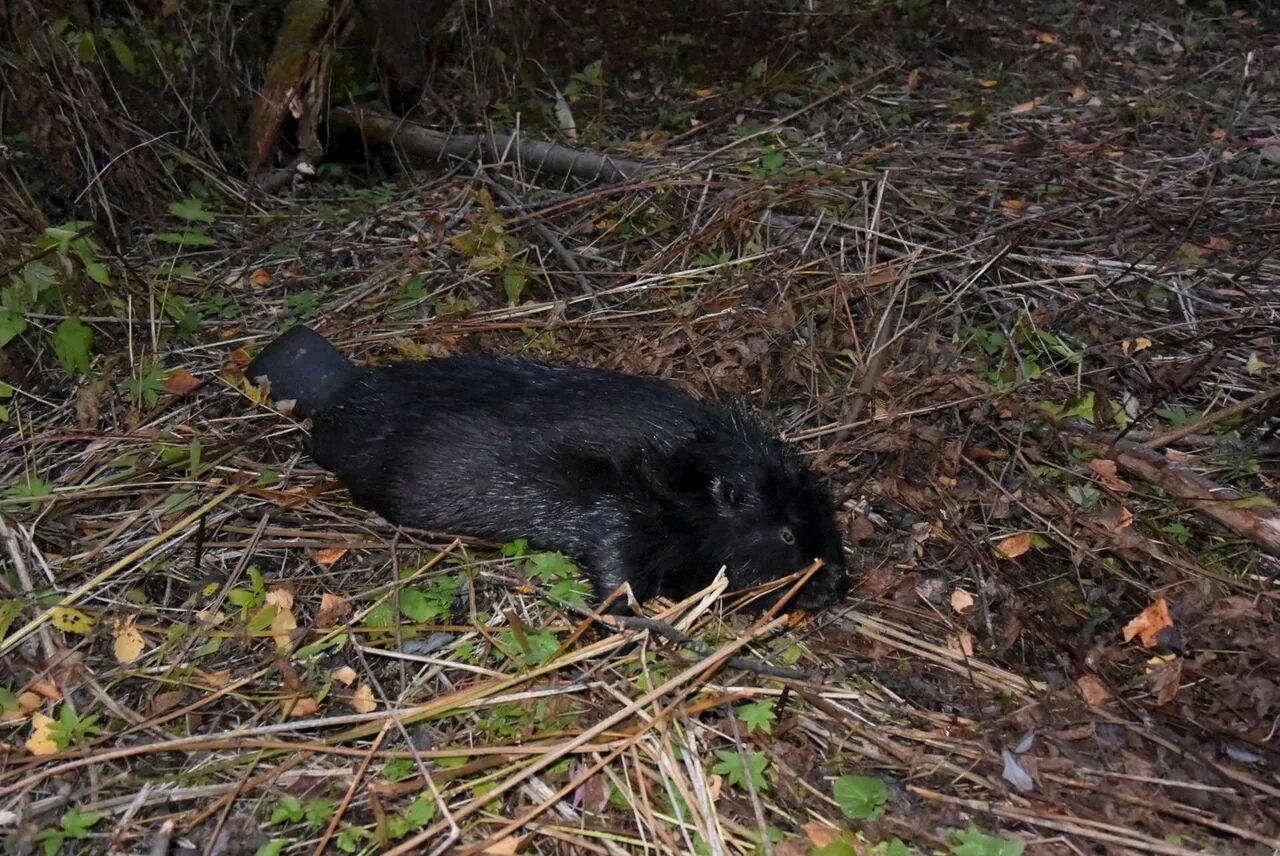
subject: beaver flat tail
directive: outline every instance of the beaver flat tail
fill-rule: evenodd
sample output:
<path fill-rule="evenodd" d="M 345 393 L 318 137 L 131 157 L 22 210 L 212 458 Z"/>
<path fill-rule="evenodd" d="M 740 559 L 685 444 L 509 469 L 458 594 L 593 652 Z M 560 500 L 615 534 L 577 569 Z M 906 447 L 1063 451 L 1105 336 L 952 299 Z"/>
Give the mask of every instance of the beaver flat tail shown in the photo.
<path fill-rule="evenodd" d="M 270 342 L 245 370 L 245 378 L 259 386 L 263 377 L 268 380 L 270 398 L 278 402 L 291 400 L 295 402 L 292 413 L 299 418 L 306 418 L 324 411 L 343 387 L 359 373 L 359 369 L 323 337 L 307 326 L 297 325 Z"/>

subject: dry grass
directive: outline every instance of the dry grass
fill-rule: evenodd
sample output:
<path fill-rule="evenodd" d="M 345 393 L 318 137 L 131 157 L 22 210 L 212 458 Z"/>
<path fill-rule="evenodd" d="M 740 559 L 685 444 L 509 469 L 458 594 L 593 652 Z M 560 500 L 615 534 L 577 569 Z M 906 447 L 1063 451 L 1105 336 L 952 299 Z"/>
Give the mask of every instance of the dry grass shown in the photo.
<path fill-rule="evenodd" d="M 544 853 L 807 853 L 845 829 L 855 849 L 896 837 L 928 853 L 970 823 L 1047 853 L 1272 853 L 1280 844 L 1275 557 L 1201 513 L 1203 500 L 1089 465 L 1116 438 L 1165 448 L 1173 461 L 1248 496 L 1275 497 L 1280 461 L 1275 398 L 1224 419 L 1214 414 L 1280 384 L 1275 332 L 1280 313 L 1278 171 L 1266 148 L 1278 102 L 1273 31 L 1239 18 L 1203 19 L 1210 49 L 1189 59 L 1167 49 L 1173 19 L 1142 25 L 1099 21 L 1086 51 L 1064 22 L 1054 43 L 1036 39 L 1047 24 L 1000 30 L 1009 66 L 993 88 L 964 61 L 892 62 L 791 105 L 752 102 L 760 135 L 723 136 L 736 118 L 687 93 L 711 130 L 645 143 L 648 179 L 611 188 L 535 187 L 514 167 L 464 165 L 369 186 L 334 176 L 250 205 L 235 177 L 208 166 L 209 249 L 141 243 L 110 259 L 120 298 L 87 318 L 98 339 L 91 381 L 69 384 L 44 336 L 62 317 L 32 314 L 30 334 L 12 347 L 0 482 L 51 484 L 48 498 L 3 498 L 3 601 L 22 605 L 0 644 L 0 688 L 29 693 L 0 734 L 0 827 L 18 850 L 71 809 L 105 817 L 63 851 L 249 853 L 272 837 L 289 841 L 284 853 L 357 852 Z M 740 616 L 718 591 L 653 613 L 707 645 L 705 657 L 645 633 L 609 637 L 496 546 L 394 528 L 358 507 L 299 450 L 297 426 L 252 402 L 238 385 L 245 354 L 302 316 L 362 360 L 476 350 L 515 352 L 661 375 L 704 394 L 745 397 L 768 409 L 838 485 L 856 585 L 850 600 L 813 618 Z M 31 752 L 32 713 L 97 716 L 97 728 L 50 755 Z M 875 776 L 888 786 L 882 818 L 850 820 L 832 796 L 835 778 Z M 124 382 L 155 359 L 205 381 L 199 389 L 145 401 Z M 456 237 L 485 241 L 485 224 L 519 240 L 492 271 L 477 269 Z M 1123 627 L 1162 597 L 1174 623 L 1151 648 L 1123 638 Z M 226 294 L 190 336 L 177 336 L 165 305 L 177 296 L 204 307 Z M 380 610 L 445 605 L 457 585 L 457 609 L 377 629 Z M 809 679 L 778 678 L 725 665 L 730 654 L 804 671 Z M 125 621 L 143 633 L 144 652 L 123 662 L 115 647 Z M 265 597 L 287 606 L 297 630 L 256 620 Z M 727 765 L 764 761 L 763 781 L 714 772 Z M 89 633 L 67 632 L 62 604 L 95 620 Z M 503 273 L 527 279 L 519 302 L 506 300 Z M 773 703 L 771 733 L 751 727 L 763 701 Z M 1082 93 L 1056 76 L 1063 67 L 1089 83 Z M 962 128 L 972 104 L 987 114 L 982 126 Z"/>

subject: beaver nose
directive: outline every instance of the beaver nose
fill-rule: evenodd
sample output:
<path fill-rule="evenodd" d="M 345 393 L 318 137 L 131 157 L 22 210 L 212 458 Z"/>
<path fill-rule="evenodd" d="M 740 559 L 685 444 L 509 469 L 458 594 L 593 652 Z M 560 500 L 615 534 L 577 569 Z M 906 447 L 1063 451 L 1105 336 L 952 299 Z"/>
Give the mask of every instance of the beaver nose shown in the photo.
<path fill-rule="evenodd" d="M 793 603 L 797 608 L 808 611 L 818 611 L 833 606 L 841 600 L 848 588 L 848 580 L 843 565 L 834 564 L 821 568 L 797 594 Z"/>

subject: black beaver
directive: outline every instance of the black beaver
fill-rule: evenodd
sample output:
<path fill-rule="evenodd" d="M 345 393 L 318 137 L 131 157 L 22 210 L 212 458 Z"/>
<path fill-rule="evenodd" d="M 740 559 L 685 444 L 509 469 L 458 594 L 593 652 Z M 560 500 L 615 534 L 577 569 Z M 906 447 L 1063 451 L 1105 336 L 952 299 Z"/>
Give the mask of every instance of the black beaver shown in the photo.
<path fill-rule="evenodd" d="M 743 589 L 796 572 L 820 558 L 825 564 L 791 603 L 813 611 L 833 604 L 845 591 L 844 559 L 830 491 L 794 451 L 742 408 L 701 401 L 662 381 L 609 370 L 550 365 L 518 357 L 472 355 L 358 368 L 313 330 L 297 325 L 268 345 L 245 370 L 251 383 L 266 381 L 275 401 L 293 400 L 293 415 L 313 420 L 307 449 L 317 462 L 342 480 L 356 501 L 395 523 L 501 541 L 525 538 L 538 549 L 561 551 L 585 568 L 600 599 L 628 582 L 638 602 L 660 593 L 681 597 L 705 587 L 723 565 L 732 590 Z"/>

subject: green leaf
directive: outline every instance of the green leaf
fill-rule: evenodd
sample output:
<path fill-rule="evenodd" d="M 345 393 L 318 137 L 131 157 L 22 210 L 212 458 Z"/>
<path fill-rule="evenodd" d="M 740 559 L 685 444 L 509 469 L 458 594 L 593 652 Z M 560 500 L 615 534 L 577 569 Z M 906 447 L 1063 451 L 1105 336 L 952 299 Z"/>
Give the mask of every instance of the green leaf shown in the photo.
<path fill-rule="evenodd" d="M 768 172 L 772 172 L 776 171 L 782 167 L 784 163 L 785 157 L 782 151 L 776 150 L 772 150 L 761 158 L 761 167 Z"/>
<path fill-rule="evenodd" d="M 846 817 L 856 820 L 875 820 L 882 816 L 888 797 L 888 790 L 885 784 L 877 778 L 854 775 L 845 775 L 838 778 L 833 785 L 833 797 Z"/>
<path fill-rule="evenodd" d="M 204 200 L 199 198 L 189 198 L 184 200 L 170 203 L 167 208 L 168 212 L 188 222 L 212 222 L 216 221 L 216 215 L 203 209 Z"/>
<path fill-rule="evenodd" d="M 850 844 L 842 840 L 837 840 L 831 842 L 819 849 L 814 851 L 814 856 L 857 856 L 856 852 Z"/>
<path fill-rule="evenodd" d="M 266 825 L 271 826 L 281 823 L 293 823 L 300 822 L 304 816 L 304 809 L 301 803 L 295 798 L 289 795 L 279 798 Z"/>
<path fill-rule="evenodd" d="M 256 850 L 254 856 L 278 856 L 282 853 L 284 846 L 292 842 L 286 839 L 277 839 L 262 845 Z"/>
<path fill-rule="evenodd" d="M 721 762 L 713 767 L 712 772 L 726 777 L 730 785 L 746 786 L 749 780 L 757 790 L 765 790 L 768 786 L 763 774 L 768 764 L 768 759 L 762 752 L 756 751 L 745 756 L 745 763 L 742 753 L 717 750 L 716 754 Z"/>
<path fill-rule="evenodd" d="M 527 276 L 523 271 L 515 270 L 509 270 L 503 274 L 502 279 L 504 291 L 510 303 L 514 303 L 518 301 L 524 290 L 527 280 Z"/>
<path fill-rule="evenodd" d="M 415 766 L 412 760 L 407 758 L 393 758 L 384 765 L 382 773 L 383 777 L 392 782 L 399 781 L 409 778 L 414 772 Z"/>
<path fill-rule="evenodd" d="M 39 508 L 41 500 L 52 496 L 54 486 L 37 477 L 32 477 L 24 484 L 16 484 L 9 487 L 5 492 L 6 496 L 16 499 L 30 499 L 26 506 L 32 510 Z"/>
<path fill-rule="evenodd" d="M 21 614 L 23 607 L 23 603 L 15 599 L 0 601 L 0 638 L 7 636 L 8 631 L 14 621 Z"/>
<path fill-rule="evenodd" d="M 151 236 L 152 240 L 164 243 L 193 246 L 211 246 L 216 245 L 216 240 L 202 231 L 194 230 L 189 230 L 181 232 L 171 232 L 157 233 Z"/>
<path fill-rule="evenodd" d="M 356 826 L 348 826 L 341 830 L 335 838 L 335 843 L 339 850 L 345 853 L 354 853 L 359 850 L 360 840 L 368 835 L 363 828 Z"/>
<path fill-rule="evenodd" d="M 949 844 L 955 856 L 1019 856 L 1025 848 L 1025 842 L 1018 839 L 1002 839 L 986 835 L 971 823 L 965 830 L 953 832 L 949 837 Z"/>
<path fill-rule="evenodd" d="M 273 602 L 262 607 L 247 624 L 247 630 L 252 634 L 261 633 L 268 629 L 278 612 L 278 606 Z"/>
<path fill-rule="evenodd" d="M 548 583 L 577 576 L 578 570 L 572 561 L 559 552 L 545 552 L 536 554 L 530 557 L 527 572 L 528 576 Z"/>
<path fill-rule="evenodd" d="M 432 606 L 423 590 L 414 588 L 403 590 L 400 594 L 400 608 L 402 613 L 412 621 L 418 623 L 425 623 L 429 621 L 433 613 Z"/>
<path fill-rule="evenodd" d="M 527 634 L 526 638 L 530 651 L 522 655 L 522 659 L 526 665 L 534 666 L 544 664 L 560 648 L 560 642 L 554 633 L 549 630 L 543 630 L 538 632 Z"/>
<path fill-rule="evenodd" d="M 1186 525 L 1177 521 L 1173 521 L 1162 526 L 1162 530 L 1171 536 L 1181 544 L 1185 545 L 1192 539 L 1192 533 Z"/>
<path fill-rule="evenodd" d="M 336 806 L 336 801 L 326 798 L 317 798 L 308 801 L 304 808 L 304 814 L 307 825 L 314 829 L 318 829 L 326 824 L 332 816 Z"/>
<path fill-rule="evenodd" d="M 527 539 L 522 538 L 503 544 L 502 555 L 505 557 L 520 557 L 524 556 L 528 553 L 529 543 Z"/>
<path fill-rule="evenodd" d="M 738 714 L 746 725 L 749 733 L 760 731 L 767 734 L 772 732 L 772 725 L 776 718 L 774 711 L 774 702 L 771 698 L 762 700 L 745 705 L 738 709 Z"/>
<path fill-rule="evenodd" d="M 41 842 L 44 850 L 45 856 L 55 856 L 61 848 L 65 840 L 63 833 L 59 830 L 53 829 L 45 829 L 37 833 L 36 840 Z"/>
<path fill-rule="evenodd" d="M 149 406 L 154 406 L 158 401 L 168 377 L 168 371 L 162 362 L 154 361 L 149 361 L 142 366 L 138 375 L 125 380 L 123 384 L 126 390 L 135 402 L 141 402 Z"/>
<path fill-rule="evenodd" d="M 105 264 L 97 262 L 85 262 L 85 271 L 88 276 L 96 282 L 103 285 L 110 285 L 111 283 L 109 272 Z"/>
<path fill-rule="evenodd" d="M 102 819 L 103 815 L 98 812 L 81 812 L 73 807 L 64 814 L 61 822 L 62 828 L 68 837 L 77 839 L 86 837 L 90 829 Z"/>
<path fill-rule="evenodd" d="M 51 337 L 52 345 L 64 371 L 67 375 L 88 374 L 90 367 L 90 352 L 94 338 L 92 329 L 81 322 L 77 316 L 72 316 L 63 320 L 55 329 Z"/>
<path fill-rule="evenodd" d="M 431 822 L 435 816 L 436 810 L 436 804 L 430 793 L 423 793 L 407 809 L 405 817 L 416 829 L 425 826 Z"/>
<path fill-rule="evenodd" d="M 28 324 L 24 316 L 8 310 L 0 309 L 0 347 L 3 347 L 26 330 Z"/>
<path fill-rule="evenodd" d="M 113 54 L 116 59 L 125 70 L 130 74 L 136 74 L 136 60 L 132 51 L 124 41 L 113 35 L 108 35 L 107 39 Z"/>
<path fill-rule="evenodd" d="M 587 605 L 588 586 L 579 580 L 563 580 L 553 585 L 549 590 L 549 596 L 554 599 L 582 607 Z"/>

